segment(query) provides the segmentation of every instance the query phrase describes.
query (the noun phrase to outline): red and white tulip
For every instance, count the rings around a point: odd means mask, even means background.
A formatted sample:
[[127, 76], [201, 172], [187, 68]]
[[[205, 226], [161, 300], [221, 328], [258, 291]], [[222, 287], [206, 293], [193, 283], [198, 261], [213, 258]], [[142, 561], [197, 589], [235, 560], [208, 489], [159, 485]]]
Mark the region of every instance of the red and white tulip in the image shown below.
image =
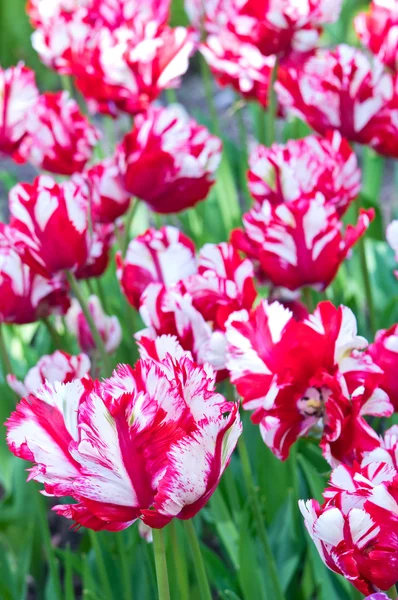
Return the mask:
[[[107, 316], [104, 312], [100, 301], [97, 296], [92, 295], [88, 298], [87, 305], [97, 329], [104, 343], [104, 346], [107, 353], [114, 353], [120, 345], [122, 338], [122, 331], [119, 320], [116, 316]], [[66, 316], [66, 324], [70, 332], [75, 335], [82, 351], [90, 355], [96, 350], [96, 345], [91, 333], [89, 325], [78, 302], [74, 299]]]
[[289, 140], [285, 145], [275, 144], [269, 148], [261, 145], [255, 146], [249, 157], [248, 183], [250, 192], [256, 201], [260, 203], [267, 201], [273, 206], [305, 199], [314, 200], [321, 196], [338, 211], [339, 215], [343, 214], [359, 193], [361, 185], [361, 175], [356, 156], [346, 140], [336, 131], [328, 132], [325, 138], [311, 135], [299, 140]]
[[114, 158], [107, 158], [91, 167], [82, 173], [76, 174], [72, 179], [79, 184], [85, 183], [90, 191], [90, 196], [93, 223], [114, 223], [117, 219], [125, 214], [130, 206], [131, 196], [124, 188], [122, 179]]
[[259, 268], [261, 277], [276, 287], [286, 288], [293, 291], [306, 286], [321, 290], [325, 290], [335, 277], [340, 266], [357, 240], [364, 234], [374, 216], [374, 210], [361, 210], [357, 223], [346, 227], [345, 232], [337, 209], [318, 193], [314, 199], [301, 198], [291, 202], [282, 202], [273, 206], [269, 200], [257, 205], [243, 216], [244, 230], [238, 229], [232, 232], [231, 240], [233, 245], [253, 260]]
[[206, 198], [215, 180], [215, 173], [221, 160], [222, 141], [210, 134], [207, 129], [188, 117], [184, 109], [178, 105], [173, 105], [166, 108], [151, 107], [145, 115], [138, 115], [135, 119], [135, 126], [132, 132], [126, 135], [117, 152], [118, 165], [127, 191], [144, 201], [155, 211], [161, 213], [170, 213], [177, 212], [193, 206], [198, 202]]
[[25, 183], [16, 185], [10, 192], [9, 203], [11, 218], [11, 225], [20, 232], [24, 239], [27, 252], [46, 273], [52, 275], [64, 270], [70, 270], [74, 271], [86, 264], [90, 250], [89, 227], [89, 210], [87, 190], [71, 181], [58, 184], [49, 176], [38, 176], [32, 184]]
[[197, 271], [194, 243], [178, 229], [167, 225], [159, 230], [150, 229], [130, 242], [124, 260], [119, 252], [117, 256], [117, 275], [123, 292], [132, 306], [139, 310], [141, 296], [150, 283], [161, 283], [169, 287], [181, 280], [184, 280]]
[[14, 374], [7, 375], [7, 381], [9, 385], [19, 396], [24, 397], [34, 394], [47, 383], [54, 384], [55, 382], [68, 383], [76, 379], [81, 379], [89, 374], [91, 366], [90, 361], [87, 355], [83, 354], [72, 356], [62, 351], [58, 350], [51, 355], [45, 355], [41, 357], [37, 364], [28, 371], [24, 381], [19, 381]]
[[190, 519], [204, 506], [215, 490], [239, 438], [241, 429], [238, 406], [216, 393], [214, 373], [210, 367], [198, 367], [173, 338], [163, 337], [154, 342], [142, 340], [143, 356], [134, 369], [121, 364], [110, 379], [99, 381], [76, 380], [70, 383], [47, 384], [27, 400], [22, 400], [7, 423], [7, 439], [10, 449], [15, 455], [34, 463], [29, 478], [43, 483], [46, 494], [76, 499], [76, 503], [59, 505], [53, 508], [58, 513], [94, 530], [122, 530], [138, 519], [155, 528], [161, 528], [174, 518]]
[[39, 92], [35, 82], [35, 76], [34, 72], [23, 65], [23, 63], [19, 63], [18, 65], [4, 70], [0, 68], [0, 155], [4, 154], [12, 156], [18, 152], [20, 145], [27, 133], [27, 117], [33, 111], [39, 96]]
[[328, 130], [336, 128], [347, 140], [368, 145], [381, 154], [394, 157], [398, 157], [398, 123], [397, 82], [393, 75], [385, 70], [382, 64], [375, 59], [372, 63], [366, 55], [358, 49], [345, 45], [340, 45], [333, 49], [320, 49], [303, 64], [281, 66], [275, 87], [280, 103], [287, 112], [300, 118], [321, 135], [325, 135]]
[[259, 425], [263, 440], [280, 459], [286, 459], [292, 444], [300, 437], [310, 435], [318, 436], [326, 459], [333, 465], [343, 460], [348, 463], [361, 458], [364, 452], [379, 446], [378, 436], [365, 420], [364, 415], [391, 416], [393, 408], [386, 394], [377, 387], [382, 379], [382, 371], [367, 357], [365, 361], [359, 351], [367, 347], [367, 340], [357, 335], [356, 319], [347, 307], [336, 308], [329, 302], [320, 303], [314, 314], [300, 322], [296, 321], [290, 311], [277, 302], [270, 304], [264, 301], [251, 313], [243, 310], [231, 315], [226, 330], [227, 344], [227, 365], [231, 378], [243, 400], [243, 408], [253, 411], [252, 420]]
[[63, 314], [68, 310], [70, 303], [68, 295], [68, 287], [63, 277], [45, 277], [23, 261], [21, 254], [23, 242], [18, 233], [8, 226], [1, 225], [0, 232], [0, 322], [15, 324], [21, 324], [32, 323], [53, 313]]
[[29, 162], [38, 168], [61, 175], [71, 175], [76, 172], [82, 171], [92, 155], [93, 149], [99, 138], [99, 133], [96, 129], [81, 112], [77, 102], [69, 97], [66, 91], [57, 93], [46, 93], [41, 95], [33, 110], [26, 115], [26, 124], [27, 134], [20, 147], [18, 154], [21, 159]]
[[356, 15], [354, 22], [355, 30], [361, 41], [379, 60], [396, 72], [398, 69], [398, 6], [396, 0], [373, 0], [370, 4], [369, 11]]

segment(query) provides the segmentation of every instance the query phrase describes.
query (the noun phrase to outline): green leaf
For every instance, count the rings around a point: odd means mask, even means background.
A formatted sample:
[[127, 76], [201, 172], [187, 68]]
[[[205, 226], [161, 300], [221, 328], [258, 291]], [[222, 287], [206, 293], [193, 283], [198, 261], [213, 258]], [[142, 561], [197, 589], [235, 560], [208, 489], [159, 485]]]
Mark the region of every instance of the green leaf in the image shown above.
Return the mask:
[[217, 489], [210, 500], [211, 509], [216, 529], [235, 569], [237, 569], [239, 564], [239, 534], [232, 520], [226, 504], [219, 489]]
[[255, 535], [250, 526], [250, 510], [247, 508], [243, 515], [241, 525], [239, 532], [239, 567], [238, 574], [240, 586], [245, 600], [251, 600], [255, 598], [267, 600], [272, 600], [272, 596], [267, 596], [266, 590], [261, 575], [260, 569], [262, 569], [262, 573], [266, 574], [266, 564], [261, 565], [259, 562]]
[[293, 492], [289, 490], [288, 495], [285, 501], [281, 506], [279, 512], [274, 519], [270, 528], [270, 539], [278, 570], [279, 577], [285, 592], [288, 589], [290, 582], [302, 560], [305, 549], [305, 543], [301, 533], [300, 538], [297, 534], [296, 530], [297, 514], [299, 511], [297, 504], [293, 497]]

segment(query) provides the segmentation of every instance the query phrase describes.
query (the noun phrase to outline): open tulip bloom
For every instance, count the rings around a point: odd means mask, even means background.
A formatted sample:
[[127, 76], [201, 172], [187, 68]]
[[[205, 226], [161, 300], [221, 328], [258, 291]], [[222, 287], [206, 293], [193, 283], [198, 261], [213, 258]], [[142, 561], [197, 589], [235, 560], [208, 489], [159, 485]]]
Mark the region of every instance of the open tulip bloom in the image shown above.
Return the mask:
[[[76, 600], [81, 597], [102, 600], [391, 600], [398, 599], [398, 226], [395, 188], [398, 153], [398, 0], [372, 0], [367, 7], [343, 0], [27, 0], [25, 18], [17, 1], [6, 0], [6, 18], [0, 21], [0, 35], [8, 54], [0, 69], [0, 201], [0, 312], [0, 411], [4, 425], [0, 464], [0, 600]], [[49, 72], [45, 78], [17, 33], [24, 18], [30, 22], [32, 47]]]

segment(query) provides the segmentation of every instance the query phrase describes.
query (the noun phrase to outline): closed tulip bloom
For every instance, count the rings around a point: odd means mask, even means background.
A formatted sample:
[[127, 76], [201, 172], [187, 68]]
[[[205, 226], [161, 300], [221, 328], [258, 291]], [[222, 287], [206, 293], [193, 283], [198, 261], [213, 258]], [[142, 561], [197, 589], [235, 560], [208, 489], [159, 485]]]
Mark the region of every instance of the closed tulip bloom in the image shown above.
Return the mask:
[[231, 315], [227, 325], [227, 365], [231, 378], [243, 400], [243, 408], [253, 411], [252, 419], [259, 427], [264, 441], [276, 455], [283, 460], [287, 458], [291, 445], [300, 437], [310, 435], [318, 437], [325, 457], [333, 466], [341, 461], [350, 463], [361, 458], [364, 452], [379, 446], [378, 436], [363, 418], [368, 414], [388, 416], [392, 414], [393, 408], [386, 394], [378, 386], [382, 378], [382, 372], [368, 357], [364, 358], [360, 351], [367, 347], [367, 340], [357, 335], [355, 316], [347, 307], [336, 308], [329, 302], [320, 303], [314, 314], [297, 323], [290, 311], [277, 302], [269, 304], [264, 300], [253, 312], [240, 311]]
[[32, 323], [53, 313], [65, 314], [69, 306], [68, 289], [63, 277], [45, 277], [30, 266], [25, 263], [21, 255], [21, 248], [23, 244], [18, 232], [7, 226], [1, 225], [0, 232], [0, 322], [19, 324]]
[[[355, 466], [351, 468], [341, 465], [332, 472], [330, 486], [324, 491], [325, 502], [321, 506], [316, 500], [300, 501], [300, 509], [304, 517], [306, 527], [323, 561], [329, 569], [343, 576], [357, 589], [363, 594], [371, 594], [375, 589], [388, 590], [394, 585], [398, 578], [398, 562], [397, 555], [398, 545], [397, 508], [398, 490], [396, 482], [397, 471], [385, 463], [374, 462], [364, 467]], [[370, 596], [371, 600], [383, 598], [384, 594], [377, 593]]]
[[387, 72], [379, 61], [370, 62], [369, 58], [359, 50], [343, 44], [333, 49], [320, 49], [302, 65], [287, 65], [279, 70], [276, 88], [279, 101], [286, 111], [304, 120], [309, 126], [322, 135], [331, 129], [337, 129], [347, 140], [368, 145], [381, 154], [394, 157], [398, 156], [397, 103], [397, 82], [393, 75]]
[[248, 42], [243, 42], [232, 32], [225, 30], [217, 35], [210, 35], [205, 42], [200, 46], [200, 50], [219, 84], [224, 87], [230, 85], [240, 94], [249, 100], [256, 100], [265, 108], [268, 103], [270, 82], [275, 61], [275, 56], [265, 56], [252, 44]]
[[200, 251], [198, 257], [198, 272], [190, 277], [185, 282], [186, 289], [192, 297], [194, 306], [198, 309], [206, 321], [214, 323], [215, 327], [221, 330], [225, 330], [225, 324], [230, 314], [237, 310], [244, 309], [251, 310], [257, 294], [254, 284], [254, 276], [253, 267], [250, 260], [242, 258], [232, 245], [224, 242], [220, 244], [206, 244]]
[[376, 333], [375, 340], [369, 347], [368, 352], [375, 363], [383, 370], [384, 375], [380, 386], [388, 395], [394, 407], [395, 411], [398, 411], [398, 382], [396, 377], [398, 365], [398, 325], [396, 324], [387, 330], [381, 330]]
[[141, 298], [140, 314], [146, 328], [136, 334], [137, 339], [144, 337], [154, 339], [162, 335], [172, 335], [176, 337], [183, 348], [191, 353], [196, 363], [201, 364], [209, 363], [216, 372], [218, 380], [224, 379], [228, 375], [225, 369], [226, 357], [226, 343], [225, 332], [215, 327], [213, 323], [207, 321], [201, 313], [194, 305], [193, 297], [187, 291], [183, 281], [167, 289], [165, 285], [154, 283], [148, 285]]
[[[75, 271], [75, 275], [77, 279], [87, 279], [100, 277], [105, 273], [110, 261], [111, 250], [116, 238], [115, 236], [115, 226], [112, 224], [95, 223], [89, 236], [90, 243], [88, 256], [84, 264]], [[116, 227], [120, 227], [117, 223]]]
[[130, 242], [125, 258], [123, 259], [119, 252], [117, 256], [117, 274], [123, 292], [132, 306], [139, 310], [141, 297], [147, 286], [151, 283], [162, 283], [169, 287], [195, 273], [197, 268], [194, 242], [173, 226], [164, 226], [160, 230], [150, 229]]
[[28, 0], [26, 8], [26, 11], [34, 27], [40, 27], [50, 22], [56, 16], [63, 12], [72, 14], [82, 8], [89, 7], [93, 0]]
[[28, 161], [38, 168], [57, 174], [68, 175], [82, 171], [92, 155], [93, 149], [99, 138], [99, 133], [95, 128], [80, 111], [77, 102], [69, 97], [67, 91], [57, 93], [44, 93], [39, 99], [33, 111], [26, 115], [26, 121], [27, 135], [20, 146], [19, 155], [21, 159]]
[[[44, 64], [62, 74], [73, 75], [81, 75], [87, 67], [91, 74], [90, 81], [95, 81], [94, 72], [94, 48], [110, 38], [116, 29], [135, 31], [134, 40], [148, 22], [153, 22], [160, 26], [165, 25], [168, 17], [170, 2], [166, 0], [156, 0], [149, 2], [118, 0], [28, 0], [27, 11], [35, 30], [32, 35], [32, 44]], [[102, 71], [102, 61], [96, 65], [97, 79]]]
[[361, 175], [356, 156], [346, 140], [337, 132], [328, 132], [325, 138], [310, 135], [303, 139], [290, 140], [285, 144], [275, 144], [270, 148], [260, 145], [254, 148], [249, 157], [248, 183], [251, 194], [257, 202], [261, 203], [267, 200], [273, 205], [305, 199], [311, 200], [321, 196], [330, 204], [334, 206], [340, 215], [344, 213], [360, 191], [361, 183]]
[[198, 29], [217, 34], [226, 30], [232, 31], [238, 38], [241, 43], [250, 43], [257, 47], [263, 56], [276, 55], [286, 55], [292, 51], [307, 52], [315, 47], [318, 41], [323, 25], [335, 22], [339, 17], [342, 1], [333, 2], [329, 0], [303, 0], [299, 2], [288, 0], [213, 0], [203, 2], [196, 0], [185, 0], [186, 10], [192, 22]]
[[196, 40], [193, 32], [183, 27], [171, 28], [155, 21], [144, 23], [136, 23], [130, 27], [124, 26], [112, 31], [106, 28], [90, 31], [91, 38], [85, 44], [83, 51], [77, 52], [72, 68], [76, 86], [88, 101], [91, 110], [114, 116], [120, 111], [135, 114], [146, 111], [152, 102], [158, 98], [164, 89], [178, 87], [182, 76], [188, 69], [189, 59], [195, 48]]
[[355, 30], [361, 41], [378, 59], [394, 71], [398, 71], [398, 3], [394, 0], [373, 0], [370, 4], [369, 11], [356, 15], [354, 22]]
[[9, 200], [11, 223], [20, 233], [24, 237], [27, 251], [30, 255], [44, 271], [52, 275], [64, 270], [75, 270], [86, 263], [89, 253], [89, 232], [87, 191], [70, 181], [58, 185], [50, 176], [38, 176], [32, 184], [19, 184], [11, 190]]
[[27, 12], [33, 26], [36, 27], [44, 26], [50, 22], [53, 18], [63, 14], [81, 14], [87, 22], [93, 24], [97, 22], [111, 29], [116, 27], [135, 18], [145, 19], [149, 20], [154, 18], [160, 22], [166, 22], [169, 16], [170, 0], [148, 0], [143, 4], [138, 0], [28, 0], [27, 7]]
[[323, 25], [337, 21], [339, 17], [342, 2], [329, 0], [302, 0], [298, 2], [291, 0], [246, 0], [240, 1], [234, 0], [233, 5], [236, 9], [236, 13], [232, 12], [228, 25], [238, 36], [243, 41], [249, 41], [258, 47], [263, 55], [287, 54], [291, 51], [306, 52], [313, 49], [317, 44]]
[[142, 358], [134, 368], [121, 364], [110, 379], [99, 381], [76, 380], [70, 383], [47, 384], [27, 400], [22, 400], [7, 423], [7, 439], [11, 452], [34, 463], [29, 477], [43, 483], [47, 495], [72, 497], [77, 503], [59, 505], [53, 508], [57, 513], [74, 520], [77, 526], [115, 531], [124, 529], [138, 519], [155, 528], [162, 528], [174, 518], [190, 519], [204, 506], [215, 490], [241, 433], [238, 405], [227, 401], [216, 392], [214, 374], [210, 367], [198, 367], [172, 338], [163, 337], [154, 342], [142, 340]]
[[91, 365], [88, 356], [84, 354], [73, 356], [58, 350], [51, 355], [42, 356], [36, 365], [30, 369], [23, 381], [19, 381], [14, 374], [7, 375], [7, 381], [10, 387], [21, 397], [26, 397], [37, 392], [46, 382], [53, 384], [56, 382], [67, 383], [77, 379], [81, 379], [89, 373]]
[[335, 207], [319, 194], [313, 201], [305, 198], [290, 202], [285, 202], [274, 205], [268, 200], [254, 206], [243, 218], [244, 230], [233, 230], [231, 240], [234, 245], [253, 259], [260, 268], [263, 278], [277, 287], [286, 288], [293, 291], [305, 286], [313, 287], [318, 290], [324, 290], [332, 281], [351, 248], [365, 232], [374, 216], [374, 210], [361, 210], [356, 225], [348, 225], [343, 233], [343, 224]]
[[76, 174], [72, 179], [78, 183], [85, 183], [89, 188], [91, 195], [91, 204], [92, 218], [95, 223], [114, 223], [117, 219], [125, 214], [130, 206], [131, 196], [124, 188], [122, 179], [114, 158], [107, 158], [102, 161], [90, 167], [82, 173]]
[[250, 310], [256, 298], [256, 292], [253, 280], [253, 268], [249, 260], [244, 260], [230, 244], [206, 244], [199, 252], [195, 273], [173, 284], [152, 283], [147, 286], [141, 297], [140, 312], [147, 329], [136, 335], [154, 338], [165, 333], [175, 335], [185, 350], [189, 350], [199, 364], [210, 363], [216, 371], [219, 381], [226, 376], [225, 366], [226, 354], [225, 324], [230, 314], [237, 310], [244, 309]]
[[93, 42], [94, 31], [92, 25], [86, 21], [87, 11], [85, 7], [81, 7], [76, 10], [70, 12], [61, 10], [55, 14], [44, 23], [34, 30], [31, 39], [33, 48], [38, 54], [43, 64], [61, 74], [71, 76], [74, 72], [75, 64], [79, 57]]
[[188, 117], [183, 108], [177, 104], [164, 108], [152, 108], [144, 115], [136, 116], [134, 130], [125, 137], [117, 152], [118, 164], [124, 180], [125, 188], [133, 195], [143, 200], [156, 212], [167, 214], [180, 211], [193, 206], [198, 202], [205, 199], [214, 183], [216, 170], [221, 160], [222, 141], [210, 134], [207, 129]]
[[[104, 343], [105, 349], [110, 354], [116, 351], [121, 342], [122, 336], [122, 330], [117, 316], [107, 316], [104, 312], [99, 298], [95, 295], [91, 295], [87, 302], [89, 310], [92, 316], [97, 329]], [[79, 303], [74, 299], [66, 316], [66, 322], [68, 329], [77, 339], [81, 349], [88, 354], [92, 354], [96, 350], [96, 345], [91, 333], [91, 331]]]
[[4, 154], [12, 156], [18, 151], [19, 147], [27, 132], [27, 118], [29, 114], [34, 108], [37, 102], [39, 94], [35, 81], [35, 73], [20, 63], [18, 65], [4, 70], [0, 68], [0, 155]]

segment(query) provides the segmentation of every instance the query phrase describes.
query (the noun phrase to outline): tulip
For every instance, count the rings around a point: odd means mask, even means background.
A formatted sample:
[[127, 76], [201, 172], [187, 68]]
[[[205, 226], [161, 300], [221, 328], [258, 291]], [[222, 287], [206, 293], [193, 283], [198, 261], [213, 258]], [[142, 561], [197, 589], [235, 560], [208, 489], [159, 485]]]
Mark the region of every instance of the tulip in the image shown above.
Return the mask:
[[4, 70], [0, 68], [0, 158], [2, 153], [12, 156], [17, 153], [21, 143], [27, 133], [27, 119], [28, 115], [35, 107], [39, 94], [35, 81], [35, 73], [20, 63], [17, 66]]
[[314, 314], [299, 322], [295, 320], [290, 310], [275, 302], [269, 304], [265, 300], [251, 313], [244, 310], [231, 314], [226, 326], [227, 352], [226, 365], [242, 399], [244, 409], [253, 411], [252, 420], [259, 425], [263, 440], [280, 459], [286, 459], [290, 448], [299, 437], [311, 435], [319, 437], [324, 456], [333, 466], [340, 461], [350, 463], [361, 458], [363, 453], [379, 446], [378, 436], [364, 419], [365, 415], [390, 416], [394, 409], [388, 397], [379, 387], [383, 373], [367, 356], [364, 360], [361, 351], [367, 347], [367, 340], [357, 335], [356, 319], [347, 307], [336, 308], [329, 302], [320, 302]]
[[210, 366], [198, 367], [172, 337], [162, 337], [155, 341], [141, 340], [142, 358], [133, 370], [129, 365], [120, 365], [111, 378], [101, 381], [75, 380], [69, 383], [48, 383], [27, 400], [22, 400], [7, 422], [7, 440], [11, 451], [17, 456], [35, 463], [28, 478], [43, 483], [46, 495], [72, 497], [77, 503], [61, 504], [53, 508], [57, 513], [91, 529], [116, 531], [124, 529], [138, 519], [153, 528], [162, 528], [174, 518], [190, 519], [204, 506], [215, 490], [231, 456], [241, 432], [238, 405], [227, 401], [215, 391], [215, 376]]
[[166, 108], [150, 108], [147, 113], [136, 117], [134, 130], [126, 135], [117, 152], [118, 165], [124, 181], [125, 188], [133, 195], [143, 200], [156, 212], [167, 214], [180, 211], [193, 206], [198, 202], [205, 199], [215, 181], [215, 173], [220, 162], [222, 145], [221, 141], [209, 133], [207, 129], [188, 117], [183, 108], [178, 105], [173, 105]]
[[88, 356], [84, 354], [73, 356], [58, 350], [51, 355], [45, 355], [41, 357], [36, 365], [30, 369], [23, 381], [19, 381], [14, 374], [7, 375], [7, 381], [9, 385], [19, 396], [24, 397], [34, 394], [47, 382], [53, 385], [55, 382], [68, 383], [76, 379], [81, 379], [89, 373], [91, 365]]
[[81, 112], [76, 101], [68, 97], [67, 91], [58, 93], [45, 93], [40, 97], [33, 110], [26, 115], [27, 136], [23, 140], [18, 153], [20, 158], [31, 163], [39, 169], [62, 175], [71, 175], [76, 172], [82, 171], [87, 162], [91, 158], [93, 149], [99, 138], [99, 133]]

